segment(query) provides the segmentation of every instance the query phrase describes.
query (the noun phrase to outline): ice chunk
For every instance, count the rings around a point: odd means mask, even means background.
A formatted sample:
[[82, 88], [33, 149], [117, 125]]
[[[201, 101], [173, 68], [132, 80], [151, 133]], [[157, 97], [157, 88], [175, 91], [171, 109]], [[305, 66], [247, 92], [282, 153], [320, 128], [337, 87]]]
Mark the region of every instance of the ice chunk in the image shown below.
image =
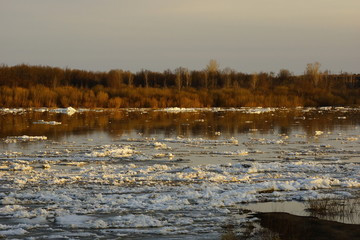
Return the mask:
[[55, 222], [60, 225], [66, 226], [74, 228], [86, 227], [86, 223], [94, 219], [93, 217], [82, 215], [63, 215], [65, 216], [60, 216], [56, 217]]
[[8, 143], [25, 142], [38, 141], [47, 140], [47, 137], [45, 136], [30, 136], [24, 135], [22, 136], [10, 136], [5, 139], [5, 142]]
[[234, 138], [226, 139], [215, 140], [199, 138], [185, 138], [177, 137], [176, 139], [168, 138], [166, 138], [160, 141], [167, 142], [178, 143], [197, 144], [236, 144], [234, 145], [238, 144], [238, 140]]
[[323, 131], [315, 131], [315, 136], [319, 136], [323, 134]]
[[37, 124], [52, 125], [59, 125], [63, 124], [61, 122], [51, 121], [37, 120], [39, 121], [33, 122], [33, 124]]
[[160, 111], [170, 112], [173, 113], [188, 112], [197, 112], [198, 110], [194, 108], [183, 108], [175, 107], [172, 107], [168, 108], [160, 109]]
[[231, 156], [244, 156], [248, 155], [249, 152], [246, 150], [235, 150], [237, 151], [232, 151], [216, 152], [212, 152], [212, 154], [226, 155]]
[[154, 144], [150, 144], [156, 149], [168, 149], [168, 147], [165, 143], [157, 142], [152, 143]]
[[16, 114], [20, 114], [26, 112], [26, 109], [20, 108], [1, 108], [0, 111], [5, 113]]
[[128, 215], [120, 216], [112, 218], [112, 221], [115, 226], [120, 227], [131, 227], [135, 228], [150, 227], [161, 227], [166, 225], [169, 223], [166, 221], [161, 221], [152, 216], [144, 215], [142, 214], [138, 215], [130, 214]]
[[109, 157], [118, 158], [125, 157], [129, 157], [137, 153], [135, 150], [131, 149], [131, 147], [130, 146], [126, 146], [122, 147], [105, 145], [99, 150], [94, 150], [91, 152], [86, 154], [86, 156], [91, 157]]
[[71, 107], [67, 107], [69, 108], [61, 108], [53, 109], [49, 112], [61, 113], [66, 114], [70, 116], [76, 113], [77, 111], [77, 110]]
[[27, 231], [22, 228], [14, 228], [16, 229], [12, 229], [0, 231], [0, 237], [2, 236], [7, 237], [5, 236], [19, 235], [23, 235], [29, 232], [27, 232]]

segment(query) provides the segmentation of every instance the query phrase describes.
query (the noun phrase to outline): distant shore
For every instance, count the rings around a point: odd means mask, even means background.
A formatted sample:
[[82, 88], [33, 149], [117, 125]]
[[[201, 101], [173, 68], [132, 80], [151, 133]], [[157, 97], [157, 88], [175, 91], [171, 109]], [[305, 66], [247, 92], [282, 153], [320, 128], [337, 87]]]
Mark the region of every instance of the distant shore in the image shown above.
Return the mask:
[[229, 69], [218, 69], [217, 65], [211, 62], [203, 71], [191, 71], [185, 68], [178, 68], [173, 71], [155, 72], [144, 70], [135, 73], [121, 70], [112, 70], [108, 72], [95, 72], [40, 66], [19, 65], [10, 67], [5, 65], [0, 66], [0, 107], [67, 107], [71, 106], [77, 108], [127, 108], [132, 107], [139, 108], [196, 107], [295, 107], [302, 106], [306, 107], [333, 106], [360, 106], [360, 74], [332, 74], [328, 71], [320, 72], [318, 63], [308, 65], [303, 75], [296, 76], [284, 69], [280, 70], [278, 74], [264, 72], [249, 74], [242, 73]]

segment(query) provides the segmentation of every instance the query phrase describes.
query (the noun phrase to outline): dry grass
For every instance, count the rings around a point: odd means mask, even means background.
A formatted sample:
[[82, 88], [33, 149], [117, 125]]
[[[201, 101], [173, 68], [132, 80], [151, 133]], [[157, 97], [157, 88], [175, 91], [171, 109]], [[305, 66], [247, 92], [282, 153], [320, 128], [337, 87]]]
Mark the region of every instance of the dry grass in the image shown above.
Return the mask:
[[348, 215], [355, 214], [360, 212], [360, 199], [333, 199], [327, 198], [325, 199], [319, 199], [309, 200], [306, 204], [306, 208], [312, 215], [317, 216], [333, 216], [337, 215], [342, 216]]

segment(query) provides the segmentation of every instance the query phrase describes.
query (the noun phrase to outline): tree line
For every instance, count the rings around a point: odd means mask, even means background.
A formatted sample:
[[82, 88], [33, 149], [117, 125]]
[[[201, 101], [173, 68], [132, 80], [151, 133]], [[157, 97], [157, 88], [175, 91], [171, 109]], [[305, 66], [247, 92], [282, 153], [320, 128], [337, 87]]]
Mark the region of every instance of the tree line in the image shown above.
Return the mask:
[[220, 69], [216, 60], [210, 60], [209, 64], [202, 70], [191, 70], [181, 67], [174, 70], [167, 70], [160, 72], [142, 70], [135, 73], [118, 69], [107, 72], [96, 72], [73, 69], [64, 69], [46, 66], [30, 66], [25, 64], [13, 66], [0, 65], [0, 107], [85, 107], [89, 108], [100, 107], [120, 108], [125, 107], [149, 107], [153, 108], [172, 107], [254, 107], [258, 106], [269, 107], [320, 106], [360, 106], [360, 74], [351, 74], [347, 73], [333, 74], [329, 71], [320, 71], [320, 63], [308, 63], [303, 75], [295, 75], [286, 69], [281, 69], [277, 74], [262, 72], [249, 74], [238, 72], [229, 68]]

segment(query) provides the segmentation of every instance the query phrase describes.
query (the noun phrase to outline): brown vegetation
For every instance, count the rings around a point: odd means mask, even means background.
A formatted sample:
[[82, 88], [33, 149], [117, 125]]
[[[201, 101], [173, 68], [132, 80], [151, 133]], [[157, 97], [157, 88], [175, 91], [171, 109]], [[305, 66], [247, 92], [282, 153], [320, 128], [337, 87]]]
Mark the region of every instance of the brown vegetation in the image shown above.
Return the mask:
[[327, 71], [319, 72], [320, 64], [316, 63], [307, 65], [304, 75], [295, 76], [285, 69], [280, 70], [278, 74], [260, 72], [251, 74], [240, 73], [228, 68], [220, 70], [216, 61], [211, 60], [208, 66], [203, 71], [191, 71], [181, 67], [173, 71], [167, 70], [161, 73], [144, 70], [136, 73], [120, 70], [112, 70], [108, 72], [94, 72], [38, 66], [19, 65], [10, 67], [4, 65], [0, 67], [0, 107], [84, 107], [88, 108], [103, 107], [108, 108], [139, 107], [161, 108], [166, 107], [253, 107], [257, 106], [268, 107], [317, 106], [351, 106], [360, 105], [360, 74], [332, 74]]

